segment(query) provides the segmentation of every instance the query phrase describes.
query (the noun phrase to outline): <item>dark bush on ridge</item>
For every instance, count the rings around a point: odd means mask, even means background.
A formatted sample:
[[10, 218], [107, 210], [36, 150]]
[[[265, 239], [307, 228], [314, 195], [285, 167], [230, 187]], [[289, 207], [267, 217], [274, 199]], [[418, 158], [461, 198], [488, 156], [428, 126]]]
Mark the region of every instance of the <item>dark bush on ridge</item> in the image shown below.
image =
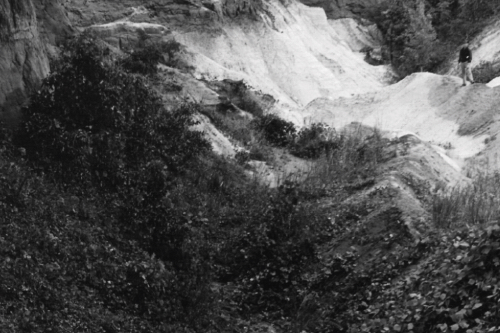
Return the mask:
[[256, 129], [262, 131], [264, 137], [271, 145], [279, 147], [284, 147], [290, 144], [294, 139], [296, 135], [296, 129], [293, 123], [287, 121], [278, 117], [277, 115], [269, 114], [257, 119], [253, 123]]
[[144, 46], [140, 46], [131, 51], [126, 58], [122, 60], [121, 65], [127, 71], [146, 75], [149, 74], [153, 74], [157, 72], [157, 65], [161, 63], [171, 67], [175, 67], [177, 63], [176, 55], [181, 49], [181, 44], [174, 40], [170, 40], [166, 42], [162, 41], [154, 43], [148, 40]]
[[297, 157], [312, 159], [319, 158], [323, 153], [327, 153], [339, 148], [341, 144], [342, 137], [337, 134], [334, 129], [331, 128], [325, 124], [321, 123], [315, 123], [310, 126], [302, 128], [297, 135], [295, 142], [290, 146], [290, 152]]

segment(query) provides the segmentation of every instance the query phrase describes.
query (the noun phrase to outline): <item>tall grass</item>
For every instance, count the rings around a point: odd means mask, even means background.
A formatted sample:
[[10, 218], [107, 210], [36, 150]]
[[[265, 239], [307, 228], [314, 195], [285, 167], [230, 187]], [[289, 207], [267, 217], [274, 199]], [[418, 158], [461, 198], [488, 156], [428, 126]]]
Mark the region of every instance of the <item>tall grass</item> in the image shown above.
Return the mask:
[[318, 159], [306, 176], [302, 184], [303, 188], [308, 190], [317, 189], [322, 189], [327, 192], [336, 191], [340, 188], [348, 184], [359, 184], [373, 178], [376, 174], [376, 168], [382, 159], [383, 148], [385, 140], [377, 129], [371, 129], [357, 125], [357, 126], [346, 129], [335, 139], [339, 141], [338, 149], [333, 150], [322, 156]]
[[472, 183], [464, 186], [456, 186], [443, 191], [436, 191], [433, 196], [432, 207], [433, 220], [436, 226], [444, 228], [448, 228], [462, 224], [471, 225], [485, 224], [497, 221], [500, 215], [500, 172], [479, 171], [474, 173]]

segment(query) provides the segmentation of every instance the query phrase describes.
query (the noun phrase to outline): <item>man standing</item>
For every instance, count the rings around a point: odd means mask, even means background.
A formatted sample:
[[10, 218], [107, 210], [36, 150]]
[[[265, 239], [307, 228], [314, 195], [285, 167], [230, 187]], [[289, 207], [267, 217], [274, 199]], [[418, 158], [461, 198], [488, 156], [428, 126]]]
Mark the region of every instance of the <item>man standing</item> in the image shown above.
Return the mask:
[[469, 46], [467, 42], [461, 47], [459, 55], [459, 60], [458, 60], [461, 70], [461, 74], [463, 81], [463, 86], [466, 86], [467, 79], [468, 80], [474, 85], [474, 81], [471, 70], [470, 65], [472, 58], [472, 54], [469, 48]]

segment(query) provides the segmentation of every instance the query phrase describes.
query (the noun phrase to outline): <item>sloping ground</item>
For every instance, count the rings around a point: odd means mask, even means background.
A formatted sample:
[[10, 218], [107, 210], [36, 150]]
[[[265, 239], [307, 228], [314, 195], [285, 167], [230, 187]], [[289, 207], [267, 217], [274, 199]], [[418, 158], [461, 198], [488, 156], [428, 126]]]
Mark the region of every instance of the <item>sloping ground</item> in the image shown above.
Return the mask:
[[[372, 194], [387, 190], [389, 201], [379, 206], [366, 221], [377, 218], [389, 209], [396, 207], [415, 241], [431, 227], [428, 207], [424, 207], [416, 192], [423, 182], [430, 188], [461, 183], [465, 180], [460, 174], [463, 161], [483, 151], [494, 152], [494, 128], [485, 126], [495, 117], [489, 110], [496, 104], [493, 90], [483, 85], [462, 88], [460, 78], [426, 73], [415, 74], [394, 85], [387, 86], [391, 78], [390, 70], [384, 66], [371, 66], [363, 60], [364, 55], [358, 51], [365, 46], [374, 48], [382, 41], [373, 26], [361, 26], [351, 19], [328, 21], [322, 9], [312, 8], [293, 2], [287, 4], [273, 0], [263, 5], [257, 20], [245, 17], [234, 20], [215, 21], [205, 30], [180, 28], [150, 8], [130, 7], [124, 16], [102, 24], [96, 22], [90, 27], [115, 46], [120, 40], [137, 40], [137, 31], [141, 30], [156, 38], [166, 40], [173, 38], [188, 47], [182, 58], [193, 68], [190, 74], [164, 69], [169, 73], [164, 78], [175, 76], [184, 85], [181, 95], [206, 105], [216, 106], [219, 94], [203, 83], [227, 79], [244, 82], [256, 90], [273, 96], [276, 102], [268, 111], [299, 124], [323, 122], [334, 128], [340, 129], [354, 122], [379, 128], [391, 139], [388, 149], [392, 155], [380, 164], [377, 177], [371, 185], [364, 187], [349, 200], [364, 205], [373, 200]], [[281, 179], [309, 172], [313, 165], [293, 158], [285, 161], [280, 158], [272, 168], [264, 163], [252, 162], [255, 172], [275, 187]], [[200, 117], [200, 127], [212, 139], [214, 150], [232, 157], [238, 149], [217, 130], [206, 117]]]
[[[495, 68], [499, 68], [500, 50], [500, 20], [498, 20], [487, 27], [477, 36], [470, 42], [470, 47], [473, 54], [473, 59], [471, 63], [472, 67], [476, 67], [482, 62], [489, 62], [493, 63]], [[457, 64], [458, 60], [458, 49], [455, 57], [452, 57], [448, 63], [446, 74], [456, 75], [460, 75], [460, 70]]]
[[[281, 115], [298, 123], [325, 122], [337, 129], [344, 127], [356, 129], [365, 126], [375, 126], [383, 132], [380, 161], [367, 179], [360, 176], [351, 183], [341, 183], [351, 195], [340, 203], [327, 195], [311, 202], [331, 212], [331, 221], [337, 231], [324, 246], [325, 259], [350, 258], [352, 250], [358, 257], [352, 261], [352, 272], [361, 274], [325, 273], [327, 313], [320, 313], [322, 317], [346, 316], [345, 304], [356, 310], [357, 321], [364, 321], [357, 314], [375, 304], [394, 304], [408, 294], [398, 295], [399, 299], [376, 297], [393, 283], [395, 275], [402, 281], [411, 274], [402, 270], [424, 257], [410, 258], [409, 247], [425, 246], [425, 239], [434, 229], [429, 205], [436, 191], [445, 186], [464, 183], [468, 180], [460, 173], [463, 160], [476, 164], [479, 160], [477, 154], [492, 160], [498, 148], [497, 89], [481, 85], [461, 87], [460, 78], [426, 73], [415, 74], [392, 86], [386, 87], [387, 68], [370, 66], [363, 62], [362, 55], [351, 51], [366, 43], [370, 45], [372, 39], [342, 40], [358, 33], [347, 19], [345, 29], [334, 30], [320, 10], [293, 3], [284, 6], [281, 2], [273, 2], [264, 8], [260, 21], [252, 21], [248, 16], [237, 23], [228, 20], [223, 24], [214, 23], [202, 33], [192, 27], [177, 30], [180, 21], [190, 13], [211, 18], [220, 16], [218, 11], [209, 11], [193, 4], [192, 12], [176, 6], [178, 18], [170, 25], [169, 20], [155, 9], [125, 7], [138, 4], [134, 1], [120, 2], [110, 1], [115, 12], [93, 12], [92, 19], [85, 18], [84, 10], [71, 12], [89, 24], [112, 44], [118, 46], [121, 38], [134, 37], [140, 29], [158, 38], [175, 38], [188, 46], [187, 60], [194, 68], [192, 72], [162, 67], [161, 83], [180, 90], [172, 99], [189, 98], [210, 107], [218, 106], [221, 94], [207, 82], [226, 79], [243, 80], [258, 90], [271, 94], [279, 101], [272, 107]], [[216, 151], [224, 155], [233, 155], [236, 151], [231, 142], [218, 131], [206, 117], [200, 115], [200, 127], [212, 138]], [[315, 166], [301, 164], [299, 160], [294, 159], [279, 166], [286, 171], [299, 173]], [[360, 155], [369, 150], [373, 136], [367, 135], [366, 146], [355, 147]], [[337, 178], [324, 179], [325, 187], [336, 188]], [[385, 313], [365, 312], [367, 317], [385, 319]], [[81, 253], [86, 244], [79, 242], [70, 250]], [[388, 267], [382, 280], [376, 274], [379, 267]], [[113, 258], [113, 248], [106, 245], [106, 258]], [[388, 331], [385, 326], [378, 330], [361, 327], [359, 331]], [[127, 270], [124, 260], [116, 261], [116, 267]], [[393, 331], [400, 332], [402, 327], [393, 325]], [[61, 217], [60, 222], [67, 226], [67, 218]], [[433, 261], [440, 262], [442, 258], [435, 254]], [[139, 256], [136, 265], [148, 258]], [[125, 281], [129, 287], [141, 284]], [[57, 238], [48, 233], [50, 243]], [[439, 293], [437, 298], [442, 299], [448, 296]], [[412, 322], [405, 326], [411, 332]], [[121, 296], [129, 294], [117, 289]], [[400, 271], [392, 269], [399, 264]], [[394, 319], [387, 319], [392, 326]], [[89, 297], [81, 297], [88, 303]], [[95, 6], [104, 4], [91, 2]]]
[[[469, 181], [460, 172], [460, 168], [444, 154], [444, 149], [431, 145], [411, 133], [391, 139], [382, 139], [381, 153], [372, 177], [359, 179], [350, 185], [353, 194], [343, 201], [340, 205], [330, 198], [323, 199], [320, 205], [325, 208], [329, 208], [338, 215], [332, 217], [334, 222], [344, 226], [339, 234], [329, 244], [329, 253], [343, 255], [348, 251], [356, 251], [359, 256], [359, 265], [363, 266], [363, 260], [370, 256], [373, 251], [388, 253], [397, 252], [399, 242], [419, 243], [434, 230], [431, 199], [433, 194], [437, 193], [448, 185], [465, 185]], [[368, 136], [367, 144], [358, 149], [369, 147], [373, 136]], [[350, 125], [355, 128], [361, 125]]]
[[[258, 92], [269, 94], [275, 100], [265, 109], [299, 125], [323, 121], [337, 130], [353, 122], [377, 127], [396, 140], [408, 133], [414, 133], [426, 148], [418, 152], [414, 151], [402, 159], [423, 169], [431, 168], [436, 175], [436, 179], [424, 172], [420, 178], [433, 178], [432, 183], [437, 183], [439, 178], [444, 182], [454, 184], [459, 180], [457, 174], [464, 159], [472, 157], [483, 151], [485, 156], [494, 156], [497, 130], [495, 126], [495, 90], [482, 85], [462, 88], [457, 77], [423, 73], [415, 74], [394, 85], [387, 86], [393, 77], [387, 66], [371, 66], [363, 60], [364, 54], [357, 52], [366, 46], [374, 48], [382, 41], [374, 26], [361, 25], [350, 19], [328, 21], [323, 9], [310, 7], [294, 2], [271, 1], [265, 3], [250, 15], [239, 15], [237, 10], [227, 13], [229, 1], [221, 5], [215, 2], [205, 3], [192, 2], [189, 8], [169, 2], [159, 5], [143, 7], [140, 2], [130, 0], [125, 2], [109, 1], [93, 3], [87, 8], [75, 1], [69, 2], [70, 17], [76, 25], [96, 31], [112, 45], [133, 44], [141, 31], [158, 40], [169, 40], [174, 38], [186, 47], [182, 56], [188, 71], [164, 68], [163, 81], [174, 80], [182, 88], [177, 98], [187, 98], [210, 107], [218, 106], [221, 95], [206, 83], [225, 80], [242, 81]], [[206, 117], [200, 117], [200, 126], [212, 139], [215, 150], [226, 155], [233, 156], [237, 150], [232, 142], [223, 136]], [[282, 175], [260, 164], [257, 168], [270, 175], [272, 184]], [[290, 169], [282, 162], [278, 169], [302, 172], [310, 169], [307, 164]]]
[[376, 93], [360, 95], [353, 98], [342, 98], [334, 100], [326, 99], [318, 99], [309, 104], [306, 109], [308, 116], [315, 121], [325, 122], [339, 128], [354, 121], [361, 122], [366, 125], [379, 127], [384, 130], [401, 131], [409, 131], [418, 135], [422, 140], [431, 142], [447, 148], [447, 153], [450, 157], [461, 159], [470, 158], [479, 153], [492, 159], [498, 147], [495, 139], [500, 129], [498, 125], [498, 117], [495, 112], [500, 102], [497, 97], [498, 93], [497, 88], [490, 88], [485, 85], [478, 84], [461, 88], [461, 82], [459, 78], [450, 76], [443, 76], [427, 73], [416, 73], [396, 84], [381, 90]]

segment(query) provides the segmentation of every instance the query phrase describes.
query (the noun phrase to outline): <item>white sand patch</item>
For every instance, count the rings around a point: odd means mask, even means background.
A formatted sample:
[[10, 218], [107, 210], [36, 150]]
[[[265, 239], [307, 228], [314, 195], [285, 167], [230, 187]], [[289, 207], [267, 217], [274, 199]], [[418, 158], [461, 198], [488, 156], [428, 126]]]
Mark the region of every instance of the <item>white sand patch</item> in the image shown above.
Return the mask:
[[493, 88], [499, 86], [500, 86], [500, 77], [496, 77], [498, 78], [495, 78], [485, 85], [491, 88]]
[[[229, 79], [242, 81], [259, 91], [271, 95], [278, 101], [271, 112], [300, 125], [315, 122], [324, 122], [337, 129], [354, 122], [377, 127], [384, 131], [392, 131], [394, 136], [412, 135], [450, 149], [438, 152], [444, 161], [455, 169], [461, 166], [452, 159], [463, 160], [484, 152], [487, 157], [500, 149], [500, 140], [494, 140], [500, 132], [500, 116], [495, 115], [500, 106], [497, 96], [500, 78], [485, 85], [462, 87], [460, 78], [453, 76], [443, 76], [427, 73], [414, 74], [394, 85], [388, 86], [391, 76], [389, 66], [369, 66], [358, 51], [365, 46], [376, 47], [379, 42], [379, 35], [373, 26], [361, 26], [352, 19], [328, 21], [323, 10], [292, 2], [284, 6], [279, 0], [270, 0], [266, 5], [260, 21], [247, 20], [227, 21], [221, 25], [220, 31], [174, 31], [172, 35], [189, 49], [188, 61], [194, 68], [195, 79], [218, 80]], [[141, 29], [151, 34], [165, 34], [170, 30], [161, 24], [130, 22], [147, 13], [140, 8], [133, 10], [129, 18], [91, 28], [111, 34], [118, 32]], [[498, 59], [500, 55], [500, 22], [497, 27], [489, 30], [472, 43], [474, 66], [480, 62]], [[234, 146], [205, 119], [200, 126], [212, 139], [215, 150], [225, 155], [234, 155]], [[193, 84], [193, 90], [197, 92], [195, 100], [208, 99], [216, 103], [216, 96]], [[449, 72], [456, 72], [456, 65]]]
[[461, 88], [461, 80], [457, 77], [449, 77], [426, 73], [418, 73], [410, 76], [395, 85], [383, 89], [376, 93], [365, 94], [350, 98], [341, 98], [333, 100], [323, 98], [310, 103], [305, 111], [308, 117], [314, 122], [324, 122], [336, 128], [340, 128], [354, 122], [359, 122], [364, 125], [373, 126], [385, 131], [408, 132], [418, 135], [421, 139], [439, 144], [452, 146], [451, 153], [462, 159], [471, 157], [482, 151], [485, 147], [484, 141], [488, 134], [477, 133], [473, 135], [459, 135], [459, 129], [471, 119], [468, 114], [471, 108], [487, 110], [489, 103], [493, 102], [492, 96], [484, 98], [478, 94], [472, 94], [473, 89], [481, 89], [480, 85]]
[[397, 130], [392, 130], [386, 133], [384, 133], [384, 137], [386, 137], [390, 139], [395, 139], [400, 138], [404, 136], [409, 135], [416, 137], [418, 140], [422, 140], [417, 134], [408, 130], [403, 129], [399, 129]]

